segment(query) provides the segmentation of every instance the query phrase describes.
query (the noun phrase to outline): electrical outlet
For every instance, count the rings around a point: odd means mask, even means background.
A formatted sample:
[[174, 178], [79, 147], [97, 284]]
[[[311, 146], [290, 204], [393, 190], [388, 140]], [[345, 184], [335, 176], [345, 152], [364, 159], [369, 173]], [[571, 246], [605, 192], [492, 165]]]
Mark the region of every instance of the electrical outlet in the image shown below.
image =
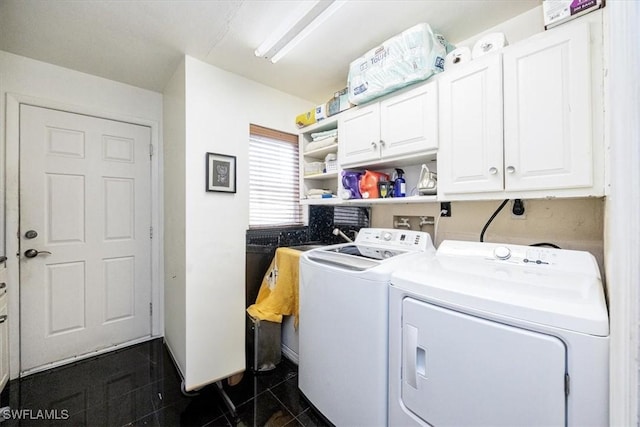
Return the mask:
[[441, 211], [446, 211], [446, 213], [442, 213], [441, 216], [444, 217], [451, 217], [451, 202], [441, 202]]
[[511, 206], [511, 218], [521, 220], [526, 219], [526, 213], [524, 201], [521, 199], [514, 199]]

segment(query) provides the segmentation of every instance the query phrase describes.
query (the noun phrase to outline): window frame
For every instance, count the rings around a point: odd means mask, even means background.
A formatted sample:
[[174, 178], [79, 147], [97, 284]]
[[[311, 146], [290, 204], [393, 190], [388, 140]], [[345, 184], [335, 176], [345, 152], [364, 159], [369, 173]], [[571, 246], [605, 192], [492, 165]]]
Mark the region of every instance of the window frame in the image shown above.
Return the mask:
[[[299, 139], [297, 135], [252, 124], [250, 125], [248, 167], [249, 177], [249, 229], [299, 226], [304, 225], [304, 217], [303, 208], [300, 203]], [[261, 143], [279, 145], [284, 152], [284, 160], [288, 157], [291, 161], [290, 170], [276, 172], [276, 176], [289, 176], [293, 182], [289, 185], [284, 181], [274, 180], [272, 176], [262, 185], [256, 185], [255, 173], [260, 173], [257, 169], [255, 157], [274, 167], [278, 162], [273, 158], [269, 159], [267, 155], [262, 159], [254, 150], [255, 144]], [[282, 194], [290, 193], [292, 199], [279, 203], [274, 199], [269, 199], [265, 196], [272, 188], [282, 200]], [[269, 204], [268, 201], [272, 201], [271, 208], [259, 213], [255, 212], [255, 204]], [[262, 171], [263, 176], [273, 175], [266, 167]], [[257, 196], [255, 191], [263, 193], [261, 201], [256, 201]], [[293, 149], [287, 156], [287, 147], [289, 143]], [[278, 210], [291, 213], [279, 215]], [[275, 221], [269, 221], [269, 216], [273, 217]], [[282, 185], [277, 184], [282, 181]]]

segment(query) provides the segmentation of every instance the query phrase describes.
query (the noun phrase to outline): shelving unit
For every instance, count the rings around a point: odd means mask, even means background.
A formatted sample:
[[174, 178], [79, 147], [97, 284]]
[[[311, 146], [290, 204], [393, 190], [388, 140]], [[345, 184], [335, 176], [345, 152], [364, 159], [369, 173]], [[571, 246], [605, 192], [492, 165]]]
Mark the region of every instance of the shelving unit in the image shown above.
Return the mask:
[[[331, 199], [308, 199], [302, 204], [374, 205], [379, 204], [402, 204], [458, 200], [488, 200], [510, 198], [601, 197], [605, 192], [605, 178], [602, 116], [604, 109], [599, 90], [603, 82], [601, 54], [602, 44], [595, 27], [578, 20], [541, 33], [496, 52], [435, 76], [425, 82], [416, 84], [344, 112], [304, 129], [300, 135], [301, 162], [322, 161], [328, 153], [337, 153], [338, 171], [301, 177], [302, 195], [311, 188], [326, 188], [338, 197]], [[438, 174], [438, 195], [383, 199], [342, 200], [341, 172], [372, 170], [393, 176], [394, 169], [403, 168], [408, 194], [415, 194], [423, 163]], [[339, 128], [339, 143], [305, 152], [313, 132]]]
[[314, 189], [323, 189], [331, 191], [334, 195], [338, 196], [340, 170], [308, 175], [305, 174], [305, 164], [311, 162], [325, 162], [325, 159], [328, 154], [338, 154], [338, 143], [336, 142], [324, 147], [311, 150], [307, 150], [309, 143], [313, 141], [311, 134], [313, 133], [331, 130], [338, 128], [338, 123], [337, 116], [333, 116], [303, 129], [299, 136], [300, 162], [300, 186], [301, 204], [305, 205], [314, 204], [338, 204], [341, 200], [337, 198], [318, 199], [320, 198], [307, 199], [306, 196], [309, 190]]

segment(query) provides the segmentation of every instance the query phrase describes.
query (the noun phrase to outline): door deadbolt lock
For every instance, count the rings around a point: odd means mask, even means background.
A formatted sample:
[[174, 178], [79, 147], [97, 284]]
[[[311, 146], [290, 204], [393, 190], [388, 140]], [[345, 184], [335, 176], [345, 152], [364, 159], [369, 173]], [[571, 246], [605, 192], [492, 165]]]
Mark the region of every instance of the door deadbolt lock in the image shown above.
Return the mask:
[[37, 231], [33, 230], [29, 230], [25, 232], [25, 238], [30, 239], [36, 238], [38, 235]]
[[35, 249], [29, 249], [24, 252], [24, 256], [28, 258], [33, 258], [41, 254], [51, 254], [51, 252], [47, 251], [39, 251]]

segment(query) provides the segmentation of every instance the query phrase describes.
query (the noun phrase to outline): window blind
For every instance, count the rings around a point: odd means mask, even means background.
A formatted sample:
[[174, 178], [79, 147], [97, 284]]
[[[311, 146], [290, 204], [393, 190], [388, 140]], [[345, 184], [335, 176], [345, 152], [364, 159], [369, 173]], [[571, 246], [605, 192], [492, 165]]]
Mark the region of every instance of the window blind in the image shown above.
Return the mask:
[[257, 126], [251, 124], [249, 147], [249, 169], [250, 227], [278, 226], [287, 225], [302, 225], [302, 210], [299, 200], [299, 169], [297, 136]]

